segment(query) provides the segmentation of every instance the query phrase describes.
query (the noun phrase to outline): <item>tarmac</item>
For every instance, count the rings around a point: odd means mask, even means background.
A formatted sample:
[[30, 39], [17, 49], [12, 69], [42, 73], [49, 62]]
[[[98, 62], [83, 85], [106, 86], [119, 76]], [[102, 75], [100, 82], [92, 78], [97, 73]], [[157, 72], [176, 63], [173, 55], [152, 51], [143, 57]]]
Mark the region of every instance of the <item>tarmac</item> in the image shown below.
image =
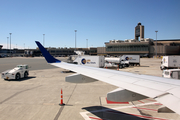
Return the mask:
[[[29, 77], [26, 79], [22, 79], [18, 81], [14, 80], [7, 81], [1, 78], [0, 79], [0, 120], [144, 120], [148, 119], [152, 120], [180, 120], [180, 116], [175, 113], [158, 113], [157, 110], [162, 104], [150, 98], [138, 101], [127, 102], [123, 103], [115, 103], [106, 100], [106, 94], [111, 91], [118, 87], [102, 82], [98, 81], [90, 83], [86, 83], [78, 84], [65, 82], [65, 77], [74, 73], [69, 72], [65, 73], [61, 72], [66, 70], [54, 67], [47, 64], [44, 58], [2, 58], [0, 61], [0, 70], [1, 72], [11, 68], [11, 69], [18, 64], [27, 64], [31, 65]], [[141, 58], [141, 66], [130, 66], [129, 68], [121, 69], [119, 70], [125, 71], [132, 72], [136, 74], [145, 74], [157, 76], [162, 76], [162, 72], [159, 67], [160, 67], [160, 59], [148, 58]], [[64, 106], [59, 105], [61, 98], [61, 88], [63, 91], [63, 100]], [[62, 60], [66, 60], [66, 58], [57, 58]], [[118, 70], [115, 68], [110, 68], [113, 70]]]

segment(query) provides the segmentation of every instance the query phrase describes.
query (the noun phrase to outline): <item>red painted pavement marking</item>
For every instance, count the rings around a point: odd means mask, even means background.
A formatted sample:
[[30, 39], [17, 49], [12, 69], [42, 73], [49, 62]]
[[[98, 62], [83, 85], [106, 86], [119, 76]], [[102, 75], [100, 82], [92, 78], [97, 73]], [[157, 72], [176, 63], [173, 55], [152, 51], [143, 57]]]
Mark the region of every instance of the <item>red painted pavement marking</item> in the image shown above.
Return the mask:
[[88, 118], [99, 120], [104, 120], [100, 118], [91, 117]]
[[93, 117], [89, 117], [89, 118], [97, 120], [107, 120], [105, 119], [97, 118]]
[[145, 102], [143, 102], [139, 100], [138, 99], [139, 102], [143, 103]]
[[[148, 100], [151, 101], [156, 102], [156, 100], [146, 99], [144, 100]], [[153, 104], [160, 105], [164, 105], [160, 103], [155, 103]]]
[[107, 104], [129, 104], [129, 102], [116, 102], [107, 100], [107, 99], [106, 97]]
[[164, 105], [160, 103], [155, 103], [153, 104], [160, 105]]
[[158, 111], [155, 109], [143, 108], [139, 107], [131, 107], [134, 108], [147, 110]]

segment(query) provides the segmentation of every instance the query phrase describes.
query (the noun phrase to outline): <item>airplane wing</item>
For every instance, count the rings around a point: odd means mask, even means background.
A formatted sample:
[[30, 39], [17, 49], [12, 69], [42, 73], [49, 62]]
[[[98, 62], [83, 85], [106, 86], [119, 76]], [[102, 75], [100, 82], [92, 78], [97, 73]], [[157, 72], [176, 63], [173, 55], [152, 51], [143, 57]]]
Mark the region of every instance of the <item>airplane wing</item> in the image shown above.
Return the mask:
[[[108, 83], [115, 86], [119, 87], [119, 88], [109, 93], [109, 98], [111, 98], [115, 100], [123, 101], [128, 100], [136, 100], [132, 98], [134, 98], [139, 99], [145, 97], [143, 96], [153, 98], [167, 107], [177, 113], [180, 114], [180, 93], [179, 95], [180, 87], [180, 81], [178, 80], [159, 77], [147, 75], [137, 74], [127, 72], [110, 70], [108, 69], [98, 68], [80, 65], [66, 63], [56, 59], [50, 55], [48, 51], [37, 41], [36, 42], [43, 55], [49, 64], [69, 70], [76, 72], [76, 73], [84, 76], [90, 78]], [[138, 94], [133, 94], [136, 93]]]

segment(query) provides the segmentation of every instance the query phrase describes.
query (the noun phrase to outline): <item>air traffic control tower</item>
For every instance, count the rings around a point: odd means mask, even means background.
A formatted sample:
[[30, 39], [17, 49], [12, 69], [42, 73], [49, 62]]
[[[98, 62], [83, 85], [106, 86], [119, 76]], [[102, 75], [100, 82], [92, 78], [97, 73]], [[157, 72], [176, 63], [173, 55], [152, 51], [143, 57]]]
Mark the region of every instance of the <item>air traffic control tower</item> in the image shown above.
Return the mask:
[[135, 28], [135, 40], [139, 40], [138, 38], [140, 37], [140, 40], [145, 40], [144, 39], [144, 27], [145, 26], [141, 25], [140, 21]]

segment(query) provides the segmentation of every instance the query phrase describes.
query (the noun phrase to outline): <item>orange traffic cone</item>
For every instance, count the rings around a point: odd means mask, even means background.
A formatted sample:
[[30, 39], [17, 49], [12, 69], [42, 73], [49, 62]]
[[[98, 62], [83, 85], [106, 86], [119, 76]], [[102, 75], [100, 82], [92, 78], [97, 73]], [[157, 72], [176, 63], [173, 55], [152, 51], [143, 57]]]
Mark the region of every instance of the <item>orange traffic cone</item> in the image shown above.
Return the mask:
[[61, 100], [59, 105], [61, 106], [65, 105], [63, 102], [63, 92], [61, 88]]

